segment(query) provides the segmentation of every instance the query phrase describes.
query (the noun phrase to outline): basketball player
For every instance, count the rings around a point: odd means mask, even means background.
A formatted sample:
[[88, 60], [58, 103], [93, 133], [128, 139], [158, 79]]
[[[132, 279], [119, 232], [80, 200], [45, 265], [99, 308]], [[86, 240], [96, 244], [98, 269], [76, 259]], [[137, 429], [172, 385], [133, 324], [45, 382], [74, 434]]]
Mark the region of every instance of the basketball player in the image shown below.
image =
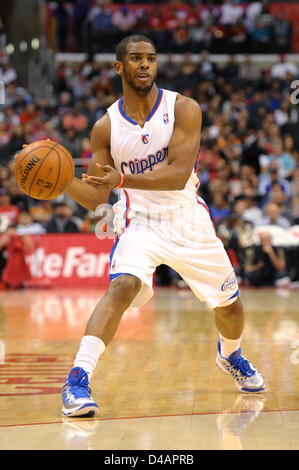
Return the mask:
[[195, 171], [199, 152], [202, 117], [200, 107], [196, 101], [174, 92], [158, 88], [155, 82], [157, 71], [157, 55], [154, 44], [145, 36], [135, 35], [122, 40], [116, 50], [115, 72], [122, 78], [123, 97], [110, 106], [106, 114], [95, 123], [91, 135], [92, 158], [87, 173], [82, 175], [82, 180], [74, 178], [66, 193], [83, 206], [94, 211], [99, 203], [106, 203], [112, 188], [121, 188], [121, 198], [114, 207], [117, 236], [111, 253], [110, 286], [90, 317], [71, 371], [64, 385], [62, 395], [63, 407], [62, 411], [65, 416], [93, 415], [98, 409], [89, 389], [89, 382], [99, 358], [115, 334], [123, 314], [129, 306], [142, 306], [153, 294], [152, 283], [153, 273], [158, 265], [167, 264], [178, 272], [199, 299], [206, 302], [209, 307], [214, 310], [219, 339], [216, 363], [222, 371], [232, 376], [239, 390], [246, 392], [261, 392], [264, 388], [263, 378], [256, 368], [241, 354], [240, 344], [244, 325], [244, 317], [236, 277], [222, 243], [217, 237], [205, 202], [196, 195], [198, 180]]

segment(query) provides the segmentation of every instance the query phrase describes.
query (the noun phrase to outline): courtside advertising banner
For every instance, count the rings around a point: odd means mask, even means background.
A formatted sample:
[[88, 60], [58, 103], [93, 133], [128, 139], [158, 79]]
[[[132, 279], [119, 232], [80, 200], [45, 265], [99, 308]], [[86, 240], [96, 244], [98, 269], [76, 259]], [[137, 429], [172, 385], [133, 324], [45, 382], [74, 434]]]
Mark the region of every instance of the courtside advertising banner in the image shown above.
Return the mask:
[[34, 236], [34, 249], [33, 253], [27, 256], [26, 260], [30, 269], [32, 280], [38, 280], [49, 286], [58, 287], [78, 287], [83, 288], [87, 287], [106, 288], [109, 284], [109, 276], [110, 254], [114, 241], [108, 238], [100, 240], [93, 234], [46, 234], [44, 235]]

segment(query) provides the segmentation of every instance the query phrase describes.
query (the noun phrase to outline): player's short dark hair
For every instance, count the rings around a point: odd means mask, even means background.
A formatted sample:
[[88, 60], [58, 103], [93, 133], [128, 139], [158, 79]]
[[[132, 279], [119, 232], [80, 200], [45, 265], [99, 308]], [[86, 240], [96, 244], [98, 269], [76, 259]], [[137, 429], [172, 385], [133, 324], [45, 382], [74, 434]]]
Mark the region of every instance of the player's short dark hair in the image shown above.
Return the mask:
[[116, 60], [122, 62], [124, 61], [127, 51], [127, 45], [131, 43], [143, 42], [147, 42], [151, 44], [154, 48], [156, 50], [155, 44], [153, 42], [149, 37], [142, 35], [138, 34], [134, 34], [126, 37], [119, 42], [116, 49]]

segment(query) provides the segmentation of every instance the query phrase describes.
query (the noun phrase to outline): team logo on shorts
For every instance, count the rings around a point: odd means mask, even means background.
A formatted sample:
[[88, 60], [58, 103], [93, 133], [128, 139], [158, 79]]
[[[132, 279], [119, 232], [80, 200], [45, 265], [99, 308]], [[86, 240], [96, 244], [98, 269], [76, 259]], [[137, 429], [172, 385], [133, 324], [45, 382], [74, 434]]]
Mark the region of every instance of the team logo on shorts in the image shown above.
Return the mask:
[[143, 143], [146, 144], [150, 143], [149, 142], [149, 134], [143, 134], [141, 138]]
[[221, 287], [221, 291], [225, 291], [228, 289], [235, 289], [233, 288], [237, 287], [237, 281], [236, 277], [234, 273], [233, 273], [228, 277], [226, 278]]

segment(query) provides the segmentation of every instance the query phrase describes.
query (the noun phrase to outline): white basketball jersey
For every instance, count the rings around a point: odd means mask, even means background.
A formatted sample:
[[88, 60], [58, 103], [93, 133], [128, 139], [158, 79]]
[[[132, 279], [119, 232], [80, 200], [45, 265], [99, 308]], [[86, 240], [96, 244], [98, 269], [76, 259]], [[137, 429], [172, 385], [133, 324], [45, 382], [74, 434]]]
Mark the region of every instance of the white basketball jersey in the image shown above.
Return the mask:
[[[108, 109], [111, 125], [111, 155], [116, 168], [126, 174], [139, 174], [151, 172], [163, 167], [167, 166], [168, 145], [173, 133], [175, 120], [174, 111], [177, 93], [160, 88], [157, 100], [143, 127], [126, 115], [122, 106], [122, 98], [111, 105]], [[195, 203], [196, 186], [200, 183], [195, 172], [198, 159], [197, 154], [194, 170], [183, 190], [171, 191], [159, 191], [128, 189], [122, 190], [121, 200], [126, 210], [125, 217], [130, 217], [129, 210], [141, 212], [159, 212], [176, 210], [186, 204]]]

